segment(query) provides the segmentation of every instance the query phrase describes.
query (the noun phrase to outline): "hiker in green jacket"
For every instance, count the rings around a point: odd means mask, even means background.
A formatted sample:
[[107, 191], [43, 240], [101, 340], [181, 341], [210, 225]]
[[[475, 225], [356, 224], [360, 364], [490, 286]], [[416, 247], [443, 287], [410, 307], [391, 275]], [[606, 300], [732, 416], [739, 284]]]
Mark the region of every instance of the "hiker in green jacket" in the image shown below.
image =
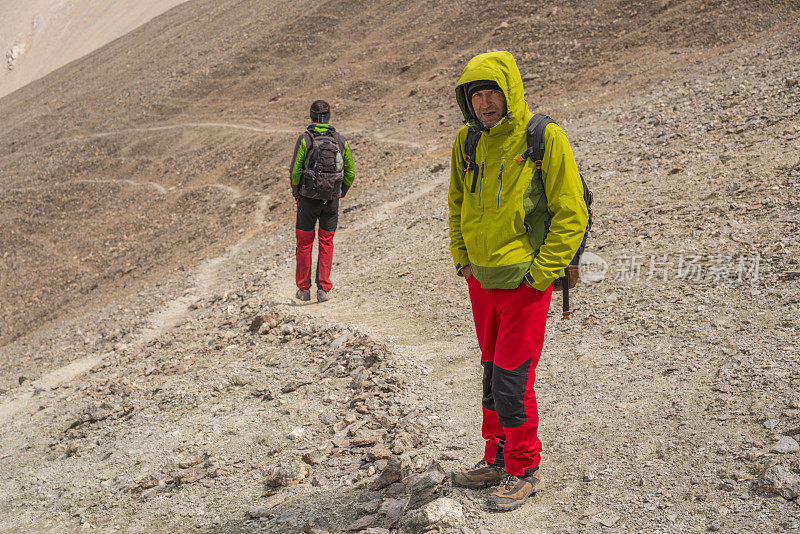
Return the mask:
[[[471, 468], [463, 468], [451, 474], [453, 484], [471, 488], [497, 486], [485, 502], [489, 509], [502, 511], [515, 509], [542, 487], [538, 411], [534, 389], [535, 371], [543, 346], [546, 319], [554, 281], [574, 257], [583, 238], [588, 218], [581, 180], [567, 136], [555, 122], [546, 126], [544, 132], [545, 149], [541, 162], [528, 157], [527, 127], [533, 115], [526, 104], [521, 76], [512, 54], [503, 51], [481, 54], [469, 60], [455, 88], [455, 95], [466, 124], [459, 130], [452, 148], [450, 187], [448, 192], [450, 245], [456, 272], [467, 281], [483, 368], [482, 433], [485, 440], [483, 459]], [[466, 149], [465, 144], [470, 128], [480, 133], [473, 151]], [[543, 170], [541, 179], [536, 175], [537, 164]]]
[[355, 176], [353, 160], [347, 140], [330, 124], [330, 106], [326, 101], [318, 100], [311, 104], [310, 116], [313, 123], [298, 137], [290, 167], [290, 182], [292, 194], [297, 202], [296, 227], [296, 284], [298, 288], [296, 298], [301, 301], [310, 301], [312, 253], [316, 225], [319, 221], [318, 257], [316, 275], [317, 299], [320, 303], [328, 300], [332, 285], [330, 278], [333, 253], [333, 240], [338, 221], [339, 198], [344, 197], [352, 184]]

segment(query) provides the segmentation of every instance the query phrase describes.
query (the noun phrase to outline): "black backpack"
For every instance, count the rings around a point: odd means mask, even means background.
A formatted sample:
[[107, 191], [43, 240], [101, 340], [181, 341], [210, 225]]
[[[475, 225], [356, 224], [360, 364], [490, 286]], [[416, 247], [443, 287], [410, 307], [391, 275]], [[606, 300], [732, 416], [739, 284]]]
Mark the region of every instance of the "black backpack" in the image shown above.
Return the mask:
[[[571, 315], [569, 300], [569, 290], [575, 286], [579, 279], [579, 264], [586, 245], [588, 234], [593, 224], [593, 215], [591, 207], [593, 200], [593, 195], [582, 175], [580, 175], [584, 193], [584, 200], [588, 213], [588, 223], [582, 241], [575, 256], [565, 270], [565, 276], [558, 278], [554, 283], [554, 291], [561, 290], [563, 299], [562, 306], [562, 319], [568, 319]], [[536, 174], [544, 189], [544, 182], [542, 168], [542, 161], [545, 149], [544, 134], [546, 126], [554, 121], [545, 114], [536, 113], [527, 125], [527, 150], [516, 158], [519, 163], [523, 163], [525, 159], [532, 159], [536, 168]], [[481, 135], [481, 130], [470, 125], [465, 141], [464, 151], [466, 159], [466, 170], [475, 172], [476, 178], [478, 170], [475, 164], [477, 144]]]
[[307, 132], [311, 142], [307, 144], [307, 153], [302, 172], [300, 194], [306, 197], [324, 200], [332, 200], [340, 195], [343, 176], [343, 144], [341, 136], [331, 128], [326, 132]]

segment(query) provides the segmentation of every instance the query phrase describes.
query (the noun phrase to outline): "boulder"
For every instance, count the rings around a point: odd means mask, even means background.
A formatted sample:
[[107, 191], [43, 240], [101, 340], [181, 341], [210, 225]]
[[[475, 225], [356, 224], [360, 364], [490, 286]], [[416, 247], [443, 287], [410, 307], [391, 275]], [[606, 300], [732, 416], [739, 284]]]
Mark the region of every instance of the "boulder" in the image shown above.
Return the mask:
[[388, 462], [386, 468], [381, 473], [377, 479], [372, 483], [371, 488], [373, 490], [379, 490], [399, 480], [401, 475], [402, 465], [401, 461], [395, 457], [391, 457]]
[[800, 449], [800, 445], [794, 438], [787, 436], [783, 436], [770, 450], [770, 452], [780, 454], [787, 454], [796, 452]]
[[766, 468], [755, 482], [755, 490], [769, 493], [774, 493], [780, 495], [786, 499], [790, 500], [800, 496], [800, 477], [781, 465], [773, 465]]
[[401, 524], [402, 528], [410, 532], [419, 533], [425, 532], [435, 527], [452, 527], [464, 522], [465, 519], [462, 507], [457, 501], [446, 497], [441, 497], [429, 503], [418, 509], [412, 511], [404, 517]]
[[409, 499], [407, 497], [398, 499], [388, 498], [383, 501], [379, 507], [378, 514], [384, 516], [384, 526], [390, 528], [394, 528], [398, 525], [404, 514], [409, 503]]
[[265, 470], [265, 482], [268, 486], [273, 487], [292, 486], [297, 484], [303, 480], [311, 474], [311, 468], [308, 464], [297, 462], [285, 462], [267, 466]]

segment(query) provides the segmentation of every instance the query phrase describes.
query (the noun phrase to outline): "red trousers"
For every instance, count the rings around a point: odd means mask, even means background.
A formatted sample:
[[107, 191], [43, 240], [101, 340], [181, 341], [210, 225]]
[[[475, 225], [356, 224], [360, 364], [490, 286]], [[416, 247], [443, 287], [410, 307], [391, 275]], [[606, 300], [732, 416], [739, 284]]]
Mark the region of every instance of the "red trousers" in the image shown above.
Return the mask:
[[[311, 285], [312, 249], [315, 235], [314, 229], [307, 231], [296, 229], [296, 283], [298, 288], [302, 290], [309, 289]], [[334, 231], [330, 231], [319, 228], [318, 255], [316, 274], [316, 283], [317, 287], [327, 292], [333, 288], [330, 279], [332, 264]]]
[[469, 292], [478, 341], [482, 353], [481, 362], [484, 370], [482, 408], [483, 412], [482, 435], [486, 441], [484, 460], [504, 469], [509, 475], [524, 476], [531, 474], [539, 464], [542, 446], [537, 434], [539, 424], [537, 403], [534, 389], [535, 371], [542, 351], [547, 313], [551, 302], [552, 286], [543, 292], [522, 284], [517, 289], [484, 289], [472, 275], [468, 280]]

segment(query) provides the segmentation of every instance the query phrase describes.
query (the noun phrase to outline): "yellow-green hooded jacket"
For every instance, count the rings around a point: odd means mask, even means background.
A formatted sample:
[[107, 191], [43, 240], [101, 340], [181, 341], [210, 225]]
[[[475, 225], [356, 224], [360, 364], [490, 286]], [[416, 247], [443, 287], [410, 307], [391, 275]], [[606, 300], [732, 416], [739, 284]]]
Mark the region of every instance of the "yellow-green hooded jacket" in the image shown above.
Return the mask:
[[[467, 264], [483, 288], [516, 288], [526, 279], [534, 288], [544, 291], [571, 261], [582, 241], [588, 219], [581, 180], [567, 136], [556, 123], [549, 124], [545, 130], [545, 151], [542, 163], [544, 187], [536, 177], [534, 162], [529, 158], [520, 164], [514, 159], [527, 149], [526, 128], [533, 115], [524, 99], [522, 79], [514, 58], [508, 51], [480, 54], [468, 62], [455, 88], [456, 98], [467, 123], [459, 131], [452, 148], [451, 177], [448, 196], [449, 210], [450, 246], [457, 273]], [[504, 93], [507, 104], [507, 115], [487, 131], [471, 112], [466, 99], [465, 84], [480, 80], [495, 81]], [[469, 125], [481, 128], [482, 132], [476, 148], [475, 174], [466, 171], [464, 144]]]

